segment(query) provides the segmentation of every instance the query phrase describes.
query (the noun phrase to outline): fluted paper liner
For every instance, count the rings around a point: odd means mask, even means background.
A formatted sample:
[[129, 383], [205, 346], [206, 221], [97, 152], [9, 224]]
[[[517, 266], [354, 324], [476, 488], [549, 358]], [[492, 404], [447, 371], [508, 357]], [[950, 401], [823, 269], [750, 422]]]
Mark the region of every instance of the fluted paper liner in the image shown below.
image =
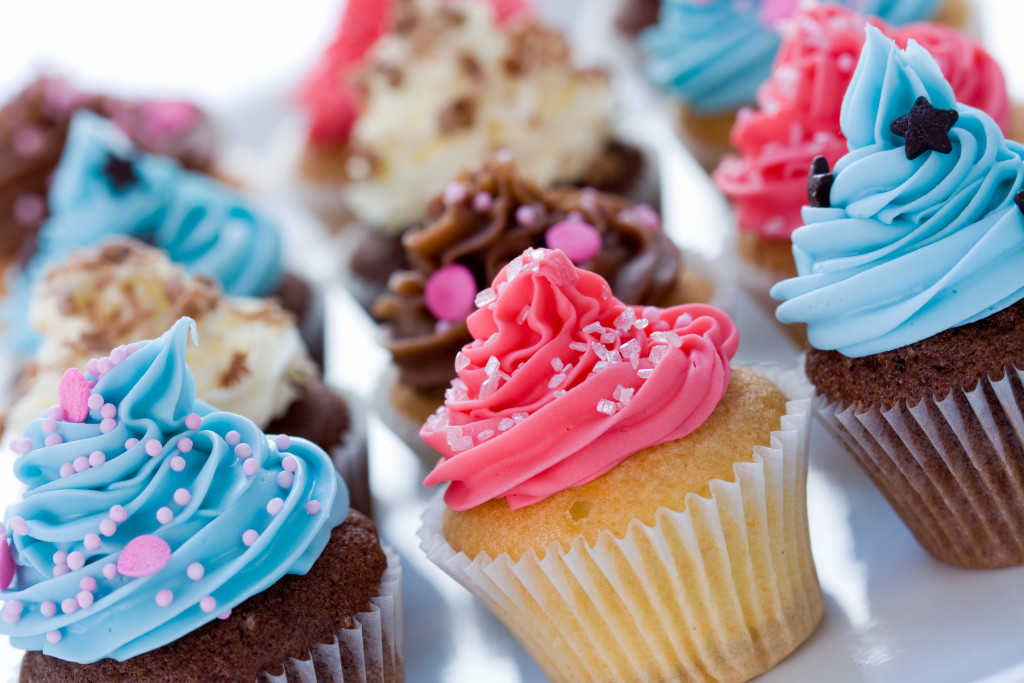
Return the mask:
[[[485, 552], [473, 558], [454, 550], [442, 535], [443, 501], [439, 494], [427, 509], [420, 532], [421, 546], [431, 560], [474, 593], [513, 633], [554, 681], [746, 680], [772, 667], [807, 638], [823, 614], [824, 604], [811, 555], [806, 514], [806, 486], [810, 398], [790, 400], [779, 431], [771, 433], [771, 447], [755, 447], [752, 461], [734, 464], [735, 482], [711, 481], [711, 498], [689, 494], [684, 511], [658, 510], [653, 528], [634, 519], [622, 539], [603, 531], [591, 547], [580, 536], [566, 551], [553, 542], [540, 558], [532, 549], [516, 563], [506, 553], [492, 560]], [[808, 388], [801, 374], [791, 372], [772, 378], [789, 397]]]
[[264, 672], [259, 678], [260, 683], [303, 683], [326, 682], [364, 683], [404, 682], [402, 648], [401, 569], [398, 556], [388, 548], [384, 547], [388, 565], [382, 575], [378, 595], [370, 600], [370, 611], [354, 615], [355, 627], [336, 631], [334, 642], [310, 647], [308, 659], [288, 659], [284, 664], [284, 672], [277, 676]]
[[879, 406], [858, 409], [816, 396], [813, 409], [854, 455], [921, 544], [937, 558], [952, 565], [969, 568], [995, 568], [1024, 564], [1024, 372], [1010, 367], [1000, 381], [983, 378], [971, 392], [956, 387], [942, 401], [930, 396], [909, 407], [905, 401], [885, 410]]

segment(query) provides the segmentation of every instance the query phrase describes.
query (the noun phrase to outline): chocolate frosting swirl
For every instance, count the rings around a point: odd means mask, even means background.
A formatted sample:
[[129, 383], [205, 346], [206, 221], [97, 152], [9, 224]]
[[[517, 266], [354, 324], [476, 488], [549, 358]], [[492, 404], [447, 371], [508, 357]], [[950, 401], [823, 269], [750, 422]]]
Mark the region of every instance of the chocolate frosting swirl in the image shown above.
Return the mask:
[[[452, 378], [451, 358], [471, 339], [464, 322], [440, 322], [426, 308], [423, 290], [430, 275], [443, 266], [461, 263], [472, 271], [478, 290], [486, 288], [504, 266], [529, 247], [545, 247], [545, 232], [554, 225], [575, 216], [593, 227], [602, 238], [598, 254], [577, 264], [606, 278], [616, 297], [631, 305], [665, 305], [677, 286], [682, 265], [680, 251], [662, 231], [658, 214], [649, 207], [590, 189], [548, 189], [517, 175], [514, 162], [496, 158], [475, 172], [464, 172], [446, 191], [432, 200], [428, 208], [429, 224], [405, 234], [403, 241], [411, 270], [397, 272], [391, 279], [388, 293], [376, 300], [373, 314], [385, 322], [384, 344], [392, 354], [403, 383], [421, 391], [442, 390]], [[524, 213], [532, 220], [523, 221]], [[480, 196], [488, 199], [478, 204]]]

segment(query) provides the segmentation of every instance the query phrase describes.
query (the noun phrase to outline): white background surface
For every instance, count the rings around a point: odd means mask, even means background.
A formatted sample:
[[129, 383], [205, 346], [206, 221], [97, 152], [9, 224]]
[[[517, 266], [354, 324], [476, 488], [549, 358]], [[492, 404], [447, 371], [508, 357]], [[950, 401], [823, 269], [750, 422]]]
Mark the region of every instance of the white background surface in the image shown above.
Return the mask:
[[[812, 436], [812, 466], [808, 485], [812, 543], [828, 606], [822, 625], [796, 653], [759, 681], [935, 681], [1024, 682], [1024, 569], [972, 572], [946, 567], [928, 557], [845, 452], [816, 424]], [[334, 30], [339, 10], [334, 0], [303, 0], [291, 4], [266, 0], [179, 0], [169, 2], [54, 0], [0, 0], [0, 99], [6, 99], [44, 66], [72, 75], [79, 82], [115, 93], [184, 96], [196, 99], [225, 124], [224, 138], [231, 155], [259, 159], [262, 147], [284, 115], [289, 91]], [[375, 417], [369, 426], [382, 535], [401, 552], [405, 569], [406, 674], [409, 681], [510, 683], [544, 678], [502, 627], [464, 591], [419, 555], [415, 533], [424, 498], [418, 460]], [[660, 144], [667, 228], [684, 244], [710, 257], [720, 251], [730, 220], [725, 203], [677, 143], [660, 100], [631, 76], [628, 63], [619, 63], [617, 84], [624, 94], [622, 129]], [[388, 358], [373, 343], [373, 328], [350, 300], [336, 290], [330, 298], [330, 371], [333, 379], [369, 397]], [[1024, 4], [1018, 0], [973, 0], [981, 12], [977, 30], [1006, 70], [1013, 99], [1024, 102]], [[541, 11], [569, 27], [590, 58], [626, 51], [602, 32], [610, 0], [547, 0]], [[738, 360], [795, 363], [796, 351], [760, 309], [739, 293], [731, 310], [743, 334]], [[0, 642], [0, 682], [16, 676], [16, 653]], [[0, 502], [14, 497], [12, 482], [0, 480]], [[9, 477], [10, 454], [0, 454], [0, 477]]]

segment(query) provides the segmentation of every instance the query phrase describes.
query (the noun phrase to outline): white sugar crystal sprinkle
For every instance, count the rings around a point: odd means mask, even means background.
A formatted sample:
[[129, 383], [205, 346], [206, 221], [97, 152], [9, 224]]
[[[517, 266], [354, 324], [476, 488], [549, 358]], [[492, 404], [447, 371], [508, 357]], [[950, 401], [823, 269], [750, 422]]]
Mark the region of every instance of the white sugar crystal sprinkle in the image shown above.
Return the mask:
[[504, 418], [498, 422], [498, 431], [504, 431], [514, 426], [515, 422], [510, 418]]
[[475, 298], [475, 305], [479, 308], [491, 303], [496, 300], [496, 295], [493, 289], [489, 288], [479, 291]]
[[481, 386], [479, 392], [479, 399], [484, 400], [492, 396], [497, 389], [500, 379], [497, 375], [495, 375], [488, 378]]
[[500, 367], [500, 362], [497, 357], [492, 355], [489, 358], [485, 366], [485, 374], [489, 377], [493, 377]]
[[596, 410], [607, 415], [613, 415], [617, 409], [617, 405], [613, 402], [606, 399], [602, 399], [597, 402]]
[[518, 424], [524, 420], [529, 417], [529, 413], [523, 412], [512, 413], [512, 418], [515, 424]]
[[657, 366], [665, 356], [669, 349], [669, 347], [664, 345], [660, 345], [652, 347], [649, 357], [653, 365]]
[[611, 344], [615, 342], [618, 338], [618, 334], [614, 331], [606, 328], [601, 337], [601, 342], [604, 344]]
[[506, 281], [498, 284], [497, 291], [497, 295], [501, 296], [505, 290], [508, 286], [508, 281]]
[[548, 389], [554, 389], [561, 385], [566, 379], [566, 374], [555, 374], [551, 379], [548, 384]]
[[608, 357], [608, 349], [604, 346], [596, 342], [591, 342], [591, 348], [600, 361], [607, 361]]
[[585, 352], [588, 348], [586, 344], [581, 342], [574, 342], [569, 342], [569, 348], [575, 351], [580, 352]]
[[470, 360], [468, 356], [461, 351], [459, 351], [455, 358], [455, 370], [458, 372], [466, 368], [470, 364]]
[[560, 372], [564, 366], [563, 362], [560, 358], [556, 357], [551, 359], [551, 363], [552, 369], [556, 372]]
[[462, 451], [467, 450], [473, 447], [473, 441], [472, 437], [468, 435], [458, 438], [452, 446], [453, 451]]
[[516, 319], [516, 324], [521, 325], [526, 321], [529, 316], [530, 312], [530, 305], [524, 305]]
[[560, 389], [556, 391], [555, 391], [553, 395], [557, 398], [567, 393], [568, 392], [564, 389]]
[[453, 447], [457, 440], [463, 436], [462, 428], [457, 426], [450, 426], [446, 428], [446, 438], [448, 445]]
[[585, 334], [599, 334], [604, 330], [604, 326], [599, 322], [595, 322], [587, 325], [581, 330]]
[[614, 320], [614, 325], [616, 329], [622, 332], [628, 331], [631, 326], [636, 322], [636, 317], [632, 307], [628, 307]]
[[649, 321], [645, 318], [640, 318], [634, 323], [634, 327], [638, 329], [645, 329], [649, 325]]
[[626, 388], [621, 385], [617, 385], [615, 390], [613, 393], [613, 397], [619, 404], [624, 406], [630, 402], [634, 393], [634, 388]]
[[596, 363], [592, 370], [592, 373], [597, 373], [602, 371], [606, 369], [612, 365], [607, 361], [600, 361]]
[[654, 368], [644, 368], [646, 369], [641, 369], [637, 371], [637, 375], [642, 379], [647, 379], [651, 377], [654, 371]]
[[480, 432], [477, 436], [478, 440], [482, 442], [487, 440], [494, 436], [495, 433], [494, 430], [488, 430], [484, 430]]

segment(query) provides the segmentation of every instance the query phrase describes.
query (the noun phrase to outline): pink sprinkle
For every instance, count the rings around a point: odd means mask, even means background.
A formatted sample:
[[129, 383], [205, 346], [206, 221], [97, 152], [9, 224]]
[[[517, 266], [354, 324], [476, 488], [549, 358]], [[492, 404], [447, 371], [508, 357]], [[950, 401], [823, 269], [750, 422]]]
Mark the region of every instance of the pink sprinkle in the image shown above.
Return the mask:
[[190, 438], [186, 437], [181, 437], [176, 445], [178, 449], [181, 453], [186, 454], [190, 452], [193, 448], [193, 442]]
[[110, 537], [114, 535], [117, 527], [115, 522], [109, 519], [101, 521], [99, 526], [99, 530], [102, 535], [106, 537]]
[[162, 507], [157, 510], [156, 515], [157, 520], [162, 524], [166, 524], [170, 523], [173, 519], [173, 514], [171, 510], [167, 507]]
[[267, 505], [266, 509], [269, 514], [274, 515], [278, 514], [283, 508], [284, 501], [280, 497], [275, 497], [270, 500]]
[[115, 505], [110, 508], [109, 515], [110, 519], [117, 523], [122, 523], [127, 520], [127, 513], [121, 505]]
[[63, 550], [57, 550], [52, 556], [52, 560], [55, 565], [62, 564], [66, 564], [68, 557], [68, 552]]
[[117, 564], [109, 563], [103, 567], [102, 572], [105, 578], [111, 580], [115, 578], [118, 574]]
[[25, 192], [21, 194], [16, 198], [12, 208], [14, 217], [17, 222], [24, 226], [34, 226], [44, 218], [46, 207], [44, 200], [38, 194]]
[[211, 596], [206, 596], [200, 600], [199, 604], [201, 611], [208, 613], [213, 611], [216, 607], [216, 603], [215, 599]]
[[83, 472], [87, 470], [91, 467], [89, 457], [85, 456], [78, 456], [73, 462], [73, 466], [76, 472]]
[[19, 622], [21, 618], [21, 615], [16, 613], [11, 613], [4, 611], [0, 616], [0, 620], [9, 625], [13, 625]]
[[478, 288], [475, 278], [469, 268], [462, 264], [454, 263], [442, 267], [430, 275], [424, 287], [424, 303], [429, 312], [436, 318], [443, 321], [461, 321], [473, 311]]
[[287, 450], [291, 445], [291, 441], [290, 437], [284, 434], [279, 434], [276, 438], [276, 444], [279, 450]]
[[76, 601], [79, 607], [83, 609], [90, 607], [94, 602], [94, 596], [92, 592], [84, 590], [76, 594]]
[[114, 418], [117, 414], [117, 407], [110, 403], [104, 403], [100, 410], [101, 417], [106, 418]]
[[30, 439], [23, 437], [11, 441], [11, 447], [12, 451], [20, 455], [28, 453], [32, 448], [32, 443]]
[[156, 604], [161, 607], [168, 607], [173, 601], [173, 593], [167, 589], [162, 589], [156, 593], [155, 599]]
[[59, 564], [54, 567], [53, 573], [54, 577], [60, 577], [69, 574], [70, 570], [67, 564]]
[[74, 551], [68, 554], [67, 562], [68, 568], [75, 572], [85, 566], [85, 558], [83, 553], [79, 551]]
[[188, 577], [194, 581], [198, 581], [202, 579], [205, 573], [203, 565], [197, 562], [189, 564], [186, 571]]
[[198, 430], [201, 425], [201, 419], [199, 415], [195, 413], [190, 413], [185, 419], [185, 423], [187, 428], [191, 430]]
[[126, 357], [126, 353], [123, 346], [119, 346], [112, 350], [109, 357], [112, 363], [116, 365], [121, 363]]
[[61, 477], [65, 477], [70, 476], [76, 473], [74, 466], [70, 463], [66, 463], [62, 465], [59, 471]]
[[37, 126], [31, 124], [27, 124], [16, 129], [9, 140], [12, 148], [17, 155], [24, 158], [30, 158], [40, 153], [43, 149], [45, 145], [45, 136], [42, 130]]
[[536, 208], [528, 205], [523, 205], [518, 207], [515, 213], [516, 222], [523, 226], [529, 227], [535, 224], [539, 218], [539, 214]]
[[19, 516], [16, 516], [10, 519], [9, 525], [13, 532], [20, 535], [28, 535], [28, 529], [27, 524], [23, 518]]
[[126, 440], [124, 446], [125, 450], [129, 450], [135, 447], [140, 441], [136, 438], [133, 437]]
[[144, 446], [146, 453], [152, 457], [155, 457], [161, 454], [162, 450], [162, 445], [158, 439], [148, 439]]
[[491, 194], [487, 192], [481, 191], [476, 194], [473, 199], [473, 209], [479, 212], [484, 212], [489, 210], [493, 204], [493, 198]]
[[222, 620], [226, 620], [230, 617], [232, 613], [232, 612], [231, 608], [220, 615], [219, 614], [218, 619]]
[[137, 342], [133, 342], [125, 346], [126, 357], [131, 355], [138, 351], [142, 347]]
[[112, 369], [113, 369], [113, 364], [109, 358], [102, 358], [97, 361], [97, 368], [99, 369], [100, 375], [104, 375]]
[[104, 404], [103, 398], [100, 394], [92, 393], [88, 399], [87, 404], [90, 409], [96, 410], [100, 410]]
[[46, 417], [50, 418], [56, 421], [64, 419], [64, 411], [59, 405], [55, 405], [48, 408], [45, 413]]
[[236, 446], [240, 442], [241, 438], [239, 432], [235, 430], [230, 430], [225, 436], [225, 441], [231, 446]]
[[61, 641], [62, 636], [60, 630], [54, 630], [47, 632], [46, 639], [50, 644], [55, 644]]
[[186, 465], [186, 461], [180, 456], [173, 456], [170, 461], [170, 467], [173, 471], [178, 472], [183, 471]]
[[79, 583], [80, 590], [93, 592], [97, 590], [97, 584], [96, 580], [92, 577], [83, 577]]
[[106, 458], [105, 454], [101, 451], [98, 450], [91, 453], [88, 459], [89, 464], [93, 467], [98, 467], [102, 465], [106, 462]]
[[40, 613], [45, 617], [50, 617], [54, 616], [57, 612], [57, 608], [55, 602], [48, 600], [41, 603], [40, 608]]
[[42, 425], [41, 424], [42, 430], [46, 433], [52, 433], [56, 431], [57, 427], [57, 422], [54, 418], [50, 417], [43, 418]]
[[282, 466], [285, 471], [290, 472], [295, 472], [298, 467], [298, 459], [291, 455], [288, 455], [283, 459]]
[[11, 599], [4, 604], [3, 613], [20, 614], [24, 611], [24, 605], [22, 601], [17, 599]]
[[249, 444], [243, 443], [239, 443], [234, 449], [234, 453], [236, 457], [244, 459], [250, 457], [252, 453], [252, 450]]
[[167, 542], [157, 536], [149, 535], [140, 535], [128, 542], [122, 551], [117, 562], [117, 569], [120, 574], [134, 578], [147, 576], [157, 571], [166, 565], [171, 556], [171, 549]]
[[322, 508], [321, 504], [317, 501], [313, 500], [308, 502], [305, 507], [307, 513], [311, 515], [315, 515], [319, 513]]
[[58, 385], [58, 391], [59, 401], [64, 417], [68, 422], [81, 423], [87, 418], [89, 410], [88, 402], [90, 394], [86, 379], [80, 370], [76, 368], [69, 368], [64, 373]]
[[[89, 360], [86, 365], [86, 372], [95, 377], [99, 375], [98, 363], [98, 359], [93, 358]], [[95, 409], [97, 409], [101, 406], [95, 406]]]
[[467, 197], [468, 194], [466, 186], [462, 183], [457, 181], [453, 181], [448, 183], [444, 190], [444, 201], [449, 206], [463, 202]]
[[77, 601], [73, 598], [67, 598], [62, 601], [61, 605], [61, 609], [64, 614], [71, 614], [75, 612], [79, 607]]
[[290, 489], [293, 484], [294, 476], [291, 472], [285, 471], [283, 471], [278, 474], [277, 480], [278, 484], [281, 488]]
[[594, 258], [600, 251], [602, 243], [602, 237], [594, 227], [583, 221], [575, 221], [565, 220], [556, 224], [547, 230], [545, 234], [545, 242], [547, 247], [551, 249], [561, 249], [574, 264], [579, 264]]
[[183, 488], [178, 488], [174, 493], [173, 498], [176, 503], [181, 506], [185, 506], [189, 503], [191, 499], [191, 495], [188, 490]]
[[51, 434], [45, 438], [44, 444], [49, 447], [55, 446], [63, 443], [62, 437], [57, 434]]
[[95, 550], [99, 548], [101, 544], [101, 540], [98, 534], [92, 533], [88, 533], [84, 538], [83, 542], [86, 549], [91, 550]]
[[259, 537], [259, 533], [252, 529], [249, 529], [244, 532], [242, 536], [242, 541], [247, 547], [251, 547], [257, 540]]
[[101, 420], [100, 427], [100, 431], [105, 434], [113, 430], [116, 426], [116, 420], [109, 418], [105, 418]]
[[244, 474], [250, 476], [254, 475], [259, 469], [259, 462], [254, 458], [249, 458], [243, 461], [242, 468]]
[[11, 549], [1, 525], [0, 526], [0, 590], [7, 590], [13, 579], [15, 569], [15, 565]]

